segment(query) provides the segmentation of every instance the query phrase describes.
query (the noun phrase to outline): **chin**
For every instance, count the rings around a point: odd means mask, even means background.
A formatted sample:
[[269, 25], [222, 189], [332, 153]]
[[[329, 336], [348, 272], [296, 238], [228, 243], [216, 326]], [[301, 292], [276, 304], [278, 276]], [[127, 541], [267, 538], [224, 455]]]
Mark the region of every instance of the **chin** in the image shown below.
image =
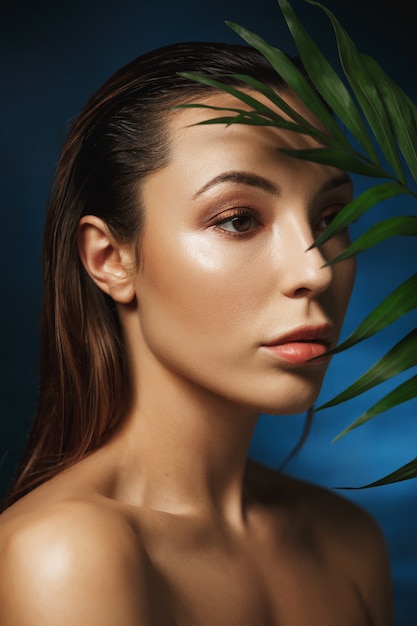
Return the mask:
[[276, 415], [294, 415], [308, 411], [316, 403], [320, 389], [308, 389], [304, 388], [296, 393], [285, 392], [285, 394], [271, 394], [265, 393], [262, 398], [255, 399], [251, 402], [250, 400], [244, 403], [246, 408], [259, 414]]
[[316, 402], [321, 390], [324, 372], [317, 372], [315, 376], [310, 377], [300, 376], [289, 376], [279, 384], [271, 385], [271, 381], [257, 390], [258, 401], [256, 409], [258, 413], [273, 415], [294, 415], [308, 411]]
[[290, 403], [283, 404], [282, 401], [280, 402], [265, 404], [258, 410], [258, 414], [275, 415], [294, 415], [306, 412], [313, 407], [317, 397], [316, 395], [315, 397], [308, 401], [303, 402], [297, 401]]

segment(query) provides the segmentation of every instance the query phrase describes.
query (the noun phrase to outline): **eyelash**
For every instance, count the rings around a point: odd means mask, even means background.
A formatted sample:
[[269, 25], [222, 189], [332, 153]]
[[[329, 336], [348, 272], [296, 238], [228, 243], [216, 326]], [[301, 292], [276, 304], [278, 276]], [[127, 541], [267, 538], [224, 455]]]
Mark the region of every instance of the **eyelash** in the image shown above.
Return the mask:
[[[250, 236], [261, 224], [259, 218], [255, 212], [246, 207], [235, 209], [228, 215], [215, 222], [213, 226], [224, 234], [231, 237], [240, 237]], [[341, 203], [333, 205], [327, 209], [328, 211], [319, 219], [315, 228], [316, 231], [324, 231], [331, 223], [344, 207], [345, 205]], [[241, 217], [246, 218], [250, 218], [252, 221], [252, 225], [246, 230], [239, 231], [226, 228], [223, 226], [226, 224]], [[324, 220], [329, 220], [327, 224], [323, 227], [318, 226]]]
[[[214, 223], [214, 227], [220, 230], [228, 236], [235, 237], [243, 237], [248, 236], [255, 230], [260, 226], [260, 222], [257, 216], [252, 211], [247, 208], [243, 208], [239, 209], [234, 209], [230, 214]], [[248, 228], [247, 230], [237, 231], [239, 230], [229, 230], [228, 228], [224, 228], [224, 225], [228, 223], [239, 218], [249, 218], [252, 220], [252, 224]]]
[[[343, 204], [336, 204], [328, 208], [334, 210], [329, 210], [329, 212], [325, 214], [319, 219], [315, 228], [316, 231], [320, 230], [322, 231], [326, 230], [326, 229], [342, 210], [343, 209], [345, 205]], [[329, 221], [325, 226], [321, 228], [319, 225], [322, 221], [327, 220], [325, 219], [329, 219]]]

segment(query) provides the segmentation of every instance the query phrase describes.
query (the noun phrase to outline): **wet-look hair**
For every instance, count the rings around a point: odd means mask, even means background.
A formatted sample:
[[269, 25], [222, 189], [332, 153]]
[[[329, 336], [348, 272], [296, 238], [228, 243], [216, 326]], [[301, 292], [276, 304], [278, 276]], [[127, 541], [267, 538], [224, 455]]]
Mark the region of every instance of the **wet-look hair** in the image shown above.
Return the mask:
[[92, 97], [76, 119], [65, 143], [58, 164], [46, 217], [43, 251], [43, 277], [44, 281], [41, 336], [40, 386], [38, 407], [21, 465], [14, 480], [4, 507], [101, 446], [120, 423], [130, 398], [126, 353], [115, 303], [88, 276], [80, 260], [77, 247], [77, 230], [81, 216], [91, 214], [102, 218], [117, 241], [137, 246], [140, 255], [140, 237], [143, 219], [141, 184], [145, 177], [168, 163], [170, 157], [168, 127], [173, 105], [201, 98], [215, 92], [214, 88], [181, 76], [179, 72], [193, 72], [214, 77], [229, 85], [244, 86], [231, 74], [246, 73], [280, 92], [288, 89], [282, 79], [259, 52], [249, 47], [229, 44], [196, 42], [169, 45], [144, 54], [117, 71]]

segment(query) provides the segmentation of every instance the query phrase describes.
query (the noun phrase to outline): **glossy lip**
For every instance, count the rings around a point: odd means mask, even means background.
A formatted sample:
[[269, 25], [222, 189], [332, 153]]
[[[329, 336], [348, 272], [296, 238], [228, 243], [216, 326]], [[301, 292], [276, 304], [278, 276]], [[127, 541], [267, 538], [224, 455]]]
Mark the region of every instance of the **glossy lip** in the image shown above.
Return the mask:
[[296, 364], [307, 364], [311, 365], [321, 363], [329, 358], [326, 354], [331, 346], [334, 335], [333, 327], [328, 324], [313, 326], [304, 326], [296, 328], [281, 336], [269, 342], [262, 344], [262, 346], [270, 351], [275, 355], [289, 362]]

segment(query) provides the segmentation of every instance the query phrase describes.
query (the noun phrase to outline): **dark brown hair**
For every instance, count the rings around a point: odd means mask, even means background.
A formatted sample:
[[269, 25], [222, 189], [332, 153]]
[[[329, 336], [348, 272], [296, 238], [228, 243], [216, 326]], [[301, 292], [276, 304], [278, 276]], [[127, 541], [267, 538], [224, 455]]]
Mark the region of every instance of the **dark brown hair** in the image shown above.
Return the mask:
[[215, 43], [181, 43], [160, 48], [139, 57], [115, 73], [89, 101], [75, 122], [64, 146], [58, 165], [45, 227], [43, 262], [44, 291], [41, 338], [41, 371], [39, 405], [22, 463], [6, 501], [7, 505], [103, 444], [119, 423], [129, 398], [129, 382], [124, 348], [116, 308], [112, 300], [91, 281], [80, 262], [77, 250], [76, 236], [79, 219], [86, 214], [96, 214], [105, 221], [116, 238], [127, 243], [139, 238], [141, 227], [140, 185], [145, 176], [167, 163], [169, 145], [166, 128], [171, 105], [202, 96], [214, 89], [180, 76], [178, 72], [197, 72], [204, 75], [219, 76], [228, 84], [243, 86], [232, 74], [245, 73], [278, 90], [286, 87], [282, 80], [260, 53], [250, 47]]

